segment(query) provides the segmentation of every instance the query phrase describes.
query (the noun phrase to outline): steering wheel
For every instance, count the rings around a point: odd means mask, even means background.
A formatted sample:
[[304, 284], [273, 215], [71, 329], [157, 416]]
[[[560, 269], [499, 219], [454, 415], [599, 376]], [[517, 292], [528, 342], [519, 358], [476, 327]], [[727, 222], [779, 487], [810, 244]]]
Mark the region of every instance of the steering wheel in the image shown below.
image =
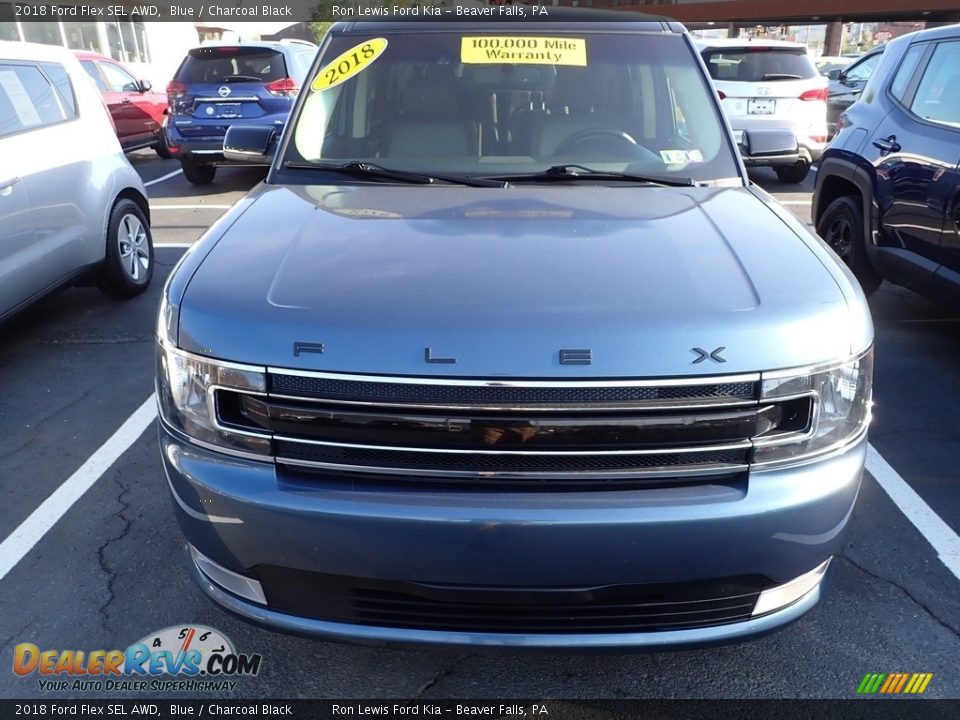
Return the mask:
[[578, 145], [583, 145], [592, 141], [601, 141], [597, 143], [605, 147], [602, 151], [617, 156], [625, 150], [629, 151], [632, 156], [637, 156], [640, 147], [635, 139], [625, 131], [611, 128], [587, 128], [578, 131], [566, 138], [556, 149], [553, 154], [557, 156], [569, 153]]

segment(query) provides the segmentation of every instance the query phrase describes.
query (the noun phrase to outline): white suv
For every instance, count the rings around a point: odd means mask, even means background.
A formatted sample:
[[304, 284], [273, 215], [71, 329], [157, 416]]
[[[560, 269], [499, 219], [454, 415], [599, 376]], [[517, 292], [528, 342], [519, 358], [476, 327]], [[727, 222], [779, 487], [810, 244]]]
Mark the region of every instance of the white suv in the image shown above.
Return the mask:
[[55, 289], [71, 283], [93, 281], [109, 294], [129, 298], [146, 290], [153, 274], [153, 250], [146, 193], [143, 183], [122, 152], [101, 95], [72, 53], [64, 48], [20, 42], [0, 41], [0, 321]]
[[[799, 183], [805, 179], [812, 164], [820, 158], [827, 141], [827, 79], [819, 74], [804, 44], [769, 40], [733, 39], [729, 40], [701, 40], [697, 44], [719, 95], [724, 112], [730, 123], [746, 164], [772, 166], [783, 183]], [[748, 147], [743, 144], [744, 132], [759, 129], [786, 129], [795, 132], [798, 146], [795, 152], [770, 155], [751, 155]]]

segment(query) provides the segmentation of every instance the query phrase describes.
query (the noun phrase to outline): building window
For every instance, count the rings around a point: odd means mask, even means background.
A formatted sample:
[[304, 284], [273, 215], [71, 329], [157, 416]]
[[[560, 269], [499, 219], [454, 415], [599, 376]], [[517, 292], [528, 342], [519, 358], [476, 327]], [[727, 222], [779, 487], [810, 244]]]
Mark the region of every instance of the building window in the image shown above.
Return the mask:
[[123, 58], [124, 62], [139, 62], [137, 50], [136, 40], [134, 36], [133, 26], [131, 22], [120, 22], [119, 25], [121, 32], [125, 57]]
[[126, 63], [134, 62], [149, 62], [149, 53], [146, 40], [146, 30], [144, 24], [140, 22], [134, 23], [126, 21], [106, 23], [106, 27], [109, 46], [110, 56], [115, 60]]
[[97, 27], [96, 22], [68, 22], [63, 24], [65, 34], [67, 41], [67, 46], [72, 49], [96, 52], [101, 52]]
[[[20, 41], [21, 39], [15, 22], [9, 21], [0, 21], [0, 40]], [[12, 3], [4, 2], [0, 2], [0, 18], [14, 18], [14, 8]]]
[[117, 22], [105, 23], [109, 48], [109, 55], [115, 60], [121, 61], [125, 60], [123, 46], [121, 36]]
[[133, 25], [136, 42], [137, 43], [138, 55], [140, 62], [149, 63], [151, 58], [150, 57], [149, 48], [147, 40], [146, 24], [142, 22], [134, 22]]
[[25, 41], [53, 45], [63, 45], [63, 40], [58, 22], [31, 22], [21, 22], [21, 26]]

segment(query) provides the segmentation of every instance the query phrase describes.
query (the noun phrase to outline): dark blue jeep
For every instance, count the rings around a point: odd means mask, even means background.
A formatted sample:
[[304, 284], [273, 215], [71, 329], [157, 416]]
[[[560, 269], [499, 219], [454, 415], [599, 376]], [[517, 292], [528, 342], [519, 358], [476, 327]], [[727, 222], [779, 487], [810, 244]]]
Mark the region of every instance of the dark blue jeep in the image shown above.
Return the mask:
[[818, 232], [855, 273], [867, 294], [873, 292], [884, 278], [946, 304], [960, 305], [960, 46], [960, 26], [956, 25], [913, 33], [889, 43], [880, 64], [859, 100], [841, 116], [837, 134], [821, 160], [813, 198], [812, 215]]

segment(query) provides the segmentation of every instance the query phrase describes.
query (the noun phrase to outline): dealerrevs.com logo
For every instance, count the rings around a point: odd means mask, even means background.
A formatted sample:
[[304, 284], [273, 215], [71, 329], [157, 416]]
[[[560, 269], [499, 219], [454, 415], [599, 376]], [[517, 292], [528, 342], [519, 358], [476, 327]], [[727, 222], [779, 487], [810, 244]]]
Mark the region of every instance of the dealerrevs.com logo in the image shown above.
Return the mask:
[[148, 636], [122, 650], [42, 649], [33, 643], [25, 642], [15, 645], [13, 657], [13, 672], [20, 677], [36, 677], [41, 691], [172, 691], [195, 690], [227, 691], [235, 689], [239, 677], [258, 675], [262, 655], [238, 653], [229, 638], [213, 628], [192, 625], [168, 627]]

